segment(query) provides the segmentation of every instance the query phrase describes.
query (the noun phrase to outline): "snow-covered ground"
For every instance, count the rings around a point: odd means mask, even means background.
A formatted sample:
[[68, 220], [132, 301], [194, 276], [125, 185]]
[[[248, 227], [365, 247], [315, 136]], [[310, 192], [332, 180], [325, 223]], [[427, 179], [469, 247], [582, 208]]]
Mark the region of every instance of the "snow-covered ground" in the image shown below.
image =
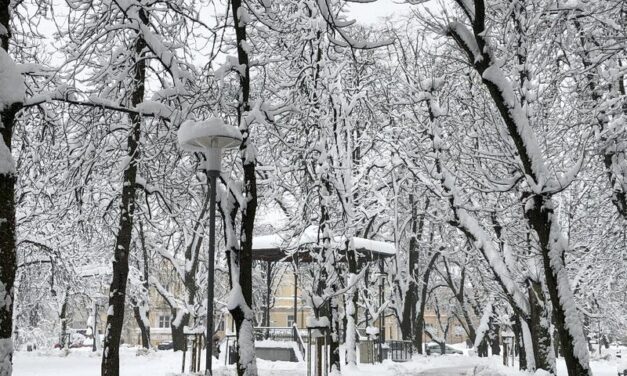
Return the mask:
[[[390, 361], [375, 365], [360, 365], [355, 369], [345, 368], [341, 374], [348, 376], [390, 376], [421, 375], [427, 376], [440, 375], [450, 375], [449, 371], [459, 369], [459, 375], [506, 376], [529, 376], [511, 367], [502, 366], [500, 357], [482, 358], [456, 355], [429, 357], [416, 356], [411, 362], [397, 363]], [[100, 353], [93, 353], [88, 349], [74, 349], [65, 357], [61, 351], [37, 352], [16, 352], [14, 359], [14, 376], [100, 376]], [[181, 365], [181, 352], [159, 351], [137, 357], [135, 349], [122, 348], [121, 353], [121, 374], [125, 376], [167, 376], [179, 374]], [[258, 360], [259, 376], [297, 376], [306, 374], [306, 363], [276, 362]], [[616, 360], [610, 360], [594, 360], [591, 365], [595, 376], [616, 376]], [[222, 359], [214, 363], [215, 370], [214, 375], [223, 376], [236, 374], [233, 367], [225, 367]], [[558, 376], [567, 376], [564, 362], [561, 358], [558, 362]]]

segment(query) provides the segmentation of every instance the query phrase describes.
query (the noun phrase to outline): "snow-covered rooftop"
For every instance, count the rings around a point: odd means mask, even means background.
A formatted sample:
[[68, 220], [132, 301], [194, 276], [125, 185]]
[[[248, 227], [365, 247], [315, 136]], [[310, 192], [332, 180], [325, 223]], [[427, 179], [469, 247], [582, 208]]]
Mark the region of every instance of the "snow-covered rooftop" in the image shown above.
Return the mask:
[[[305, 250], [318, 247], [318, 229], [314, 225], [306, 229], [297, 237], [292, 238], [288, 235], [278, 233], [253, 237], [253, 258], [258, 260], [277, 261], [290, 259], [294, 253], [301, 253]], [[390, 257], [396, 254], [396, 249], [394, 244], [390, 242], [353, 237], [352, 244], [355, 250], [363, 254], [368, 254], [379, 257]], [[331, 246], [340, 250], [345, 249], [346, 237], [342, 236], [336, 236], [332, 241]]]

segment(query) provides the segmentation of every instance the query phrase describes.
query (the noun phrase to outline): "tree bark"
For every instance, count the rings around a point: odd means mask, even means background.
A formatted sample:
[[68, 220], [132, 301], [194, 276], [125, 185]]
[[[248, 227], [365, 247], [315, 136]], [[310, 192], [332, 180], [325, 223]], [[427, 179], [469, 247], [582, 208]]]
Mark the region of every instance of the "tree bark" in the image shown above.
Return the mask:
[[[343, 334], [345, 346], [345, 364], [356, 365], [357, 363], [357, 346], [358, 336], [357, 332], [358, 314], [358, 295], [356, 292], [357, 287], [353, 285], [348, 287], [348, 291], [343, 298], [345, 302], [344, 309], [345, 314], [343, 322], [344, 326]], [[346, 241], [346, 255], [348, 263], [348, 284], [356, 283], [355, 278], [358, 272], [358, 268], [356, 254], [355, 250], [349, 246], [350, 241]]]
[[499, 336], [498, 334], [500, 329], [500, 325], [496, 324], [494, 324], [490, 334], [490, 343], [493, 357], [495, 355], [500, 355], [501, 347], [500, 349], [499, 340]]
[[[446, 272], [445, 280], [459, 304], [463, 317], [463, 322], [467, 323], [464, 328], [470, 340], [475, 344], [476, 336], [476, 331], [472, 322], [470, 315], [466, 306], [464, 290], [466, 274], [466, 269], [463, 265], [461, 268], [461, 275], [458, 289], [455, 285], [452, 275], [448, 266], [448, 263], [445, 258], [443, 261]], [[461, 324], [462, 322], [458, 315], [456, 315]]]
[[238, 123], [243, 139], [240, 147], [244, 176], [244, 196], [246, 200], [246, 204], [242, 209], [240, 236], [240, 247], [237, 253], [230, 256], [237, 265], [239, 272], [237, 281], [241, 289], [242, 296], [244, 301], [230, 311], [235, 322], [239, 354], [237, 362], [237, 372], [239, 376], [251, 376], [256, 375], [257, 371], [254, 352], [253, 313], [251, 308], [253, 305], [252, 282], [252, 252], [253, 232], [257, 206], [256, 163], [253, 153], [248, 153], [247, 149], [252, 148], [250, 134], [250, 124], [247, 116], [250, 109], [250, 67], [249, 58], [246, 46], [247, 42], [246, 24], [248, 16], [246, 7], [241, 0], [231, 0], [231, 9], [235, 31], [237, 47], [238, 62], [243, 68], [239, 75], [240, 84], [238, 109]]
[[148, 349], [151, 347], [150, 342], [150, 332], [149, 311], [149, 307], [148, 303], [149, 299], [149, 272], [148, 253], [145, 242], [145, 236], [143, 230], [143, 225], [141, 221], [139, 223], [139, 229], [142, 252], [143, 265], [142, 270], [142, 289], [139, 300], [134, 302], [133, 309], [135, 319], [140, 330], [142, 347]]
[[536, 196], [528, 198], [534, 200], [534, 206], [526, 212], [530, 224], [538, 236], [543, 262], [546, 285], [552, 303], [556, 329], [557, 329], [569, 376], [588, 376], [592, 373], [586, 360], [581, 360], [575, 348], [576, 334], [572, 331], [578, 329], [573, 327], [574, 323], [566, 324], [567, 311], [570, 316], [579, 314], [571, 310], [572, 307], [565, 306], [563, 298], [573, 292], [563, 290], [571, 288], [565, 285], [566, 272], [565, 267], [564, 252], [551, 248], [560, 246], [559, 239], [555, 239], [556, 234], [553, 233], [557, 225], [553, 223], [554, 213], [551, 197]]
[[141, 309], [139, 305], [135, 305], [133, 308], [134, 317], [140, 330], [141, 340], [141, 346], [146, 349], [150, 349], [150, 336], [149, 332], [151, 327], [145, 325]]
[[[417, 282], [419, 279], [419, 242], [422, 238], [422, 232], [424, 224], [424, 213], [418, 217], [417, 206], [414, 195], [410, 193], [409, 198], [411, 207], [412, 229], [412, 233], [409, 245], [408, 275], [409, 281], [408, 289], [403, 304], [403, 310], [401, 324], [401, 331], [403, 340], [411, 340], [415, 335], [416, 330], [420, 330], [418, 327], [416, 311], [418, 300], [419, 287]], [[425, 205], [425, 213], [429, 206], [429, 200], [427, 197]]]
[[529, 365], [527, 359], [522, 326], [521, 319], [520, 315], [514, 313], [512, 317], [512, 329], [515, 336], [512, 345], [511, 351], [515, 353], [518, 352], [519, 360], [519, 370], [529, 370]]
[[530, 317], [529, 323], [531, 334], [533, 339], [532, 343], [536, 362], [536, 367], [550, 372], [556, 374], [555, 358], [553, 355], [550, 330], [550, 317], [546, 309], [546, 302], [541, 282], [530, 280], [529, 285]]
[[477, 355], [480, 357], [487, 357], [488, 355], [488, 340], [487, 336], [484, 336], [479, 345], [477, 348]]
[[[190, 316], [189, 312], [179, 313], [182, 308], [171, 308], [171, 321], [170, 325], [173, 345], [173, 351], [187, 351], [187, 343], [184, 332], [184, 327], [188, 325]], [[181, 320], [177, 321], [176, 319], [180, 314]]]
[[414, 328], [413, 338], [414, 346], [417, 350], [419, 354], [423, 354], [423, 338], [424, 316], [426, 305], [427, 296], [428, 290], [428, 285], [430, 274], [434, 267], [436, 261], [441, 252], [437, 251], [432, 255], [427, 267], [424, 272], [422, 282], [422, 286], [419, 311], [417, 315], [416, 324]]
[[[329, 300], [330, 310], [330, 337], [329, 350], [329, 364], [331, 372], [340, 372], [341, 368], [340, 353], [340, 348], [339, 333], [340, 329], [339, 324], [340, 323], [339, 316], [338, 297], [333, 297]], [[333, 291], [337, 291], [337, 287], [335, 287]]]
[[[10, 376], [12, 371], [13, 341], [12, 337], [13, 319], [14, 286], [17, 268], [16, 242], [15, 195], [15, 185], [17, 180], [16, 171], [2, 171], [0, 175], [0, 303], [0, 353], [0, 376]], [[7, 104], [5, 109], [0, 102], [0, 144], [0, 151], [9, 154], [0, 156], [10, 158], [10, 152], [12, 145], [13, 131], [17, 114], [22, 107], [22, 103]], [[0, 46], [4, 51], [8, 51], [10, 36], [11, 38], [10, 18], [11, 0], [0, 0], [0, 27], [5, 29], [7, 33], [0, 33]], [[8, 164], [13, 164], [12, 159]]]
[[[59, 316], [60, 322], [60, 339], [59, 344], [62, 349], [67, 347], [70, 343], [67, 343], [67, 309], [69, 293], [69, 289], [66, 289], [64, 299], [61, 308]], [[97, 335], [95, 325], [94, 326], [91, 331], [96, 334], [94, 334], [94, 342]]]
[[[119, 348], [123, 326], [128, 272], [129, 268], [129, 256], [132, 237], [133, 221], [136, 205], [136, 191], [137, 163], [139, 159], [139, 143], [141, 131], [141, 115], [131, 113], [130, 118], [131, 127], [127, 139], [127, 154], [129, 158], [129, 162], [123, 173], [122, 199], [120, 205], [119, 227], [115, 244], [112, 277], [109, 295], [109, 305], [107, 316], [101, 372], [103, 376], [119, 376]], [[134, 108], [144, 101], [144, 88], [146, 73], [146, 63], [143, 57], [146, 44], [142, 36], [138, 34], [134, 49], [136, 58], [131, 96], [131, 105]], [[147, 20], [147, 16], [142, 8], [140, 15]]]

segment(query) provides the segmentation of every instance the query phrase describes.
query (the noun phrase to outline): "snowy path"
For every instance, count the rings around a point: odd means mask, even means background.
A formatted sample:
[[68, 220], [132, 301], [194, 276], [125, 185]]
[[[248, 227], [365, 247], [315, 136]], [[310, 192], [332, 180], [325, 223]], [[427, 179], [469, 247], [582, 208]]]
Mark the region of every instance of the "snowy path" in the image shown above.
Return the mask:
[[[377, 365], [362, 364], [355, 368], [344, 367], [342, 376], [529, 376], [513, 368], [502, 366], [498, 357], [490, 358], [481, 358], [451, 355], [440, 357], [416, 357], [412, 362], [396, 363], [389, 361]], [[67, 356], [63, 356], [57, 351], [44, 354], [36, 352], [16, 352], [14, 359], [14, 376], [100, 376], [100, 354], [82, 349], [73, 351]], [[136, 356], [136, 351], [132, 349], [121, 349], [121, 376], [173, 376], [180, 372], [181, 354], [170, 351], [161, 351], [142, 356]], [[306, 363], [274, 362], [258, 360], [259, 376], [306, 376]], [[592, 361], [593, 376], [616, 376], [616, 366], [614, 361]], [[223, 361], [214, 362], [214, 376], [230, 376], [235, 374], [233, 367], [225, 368]], [[558, 362], [558, 376], [567, 376], [564, 362], [561, 358]]]
[[[480, 370], [478, 366], [471, 366], [469, 367], [466, 366], [462, 367], [452, 367], [436, 368], [423, 371], [416, 374], [416, 376], [471, 376], [476, 374], [484, 368], [482, 366]], [[497, 375], [496, 370], [493, 375]]]

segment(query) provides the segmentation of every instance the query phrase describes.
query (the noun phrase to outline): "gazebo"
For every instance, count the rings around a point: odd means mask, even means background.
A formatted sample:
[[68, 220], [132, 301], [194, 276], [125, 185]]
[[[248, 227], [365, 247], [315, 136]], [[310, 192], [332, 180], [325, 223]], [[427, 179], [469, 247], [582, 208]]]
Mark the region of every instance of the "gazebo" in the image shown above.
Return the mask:
[[[281, 262], [291, 262], [294, 266], [294, 285], [293, 308], [294, 323], [298, 323], [298, 299], [297, 295], [298, 285], [297, 270], [300, 262], [308, 263], [313, 261], [311, 252], [321, 248], [318, 241], [318, 227], [313, 226], [306, 228], [298, 238], [292, 238], [279, 234], [262, 235], [253, 237], [253, 260], [266, 261], [270, 271], [272, 263]], [[381, 270], [383, 259], [396, 256], [396, 249], [394, 243], [383, 241], [373, 240], [357, 237], [352, 237], [352, 246], [360, 257], [358, 266], [361, 270], [365, 262], [379, 262]], [[342, 258], [345, 251], [344, 246], [347, 240], [345, 236], [338, 236], [331, 240], [331, 246], [337, 249]], [[268, 290], [271, 288], [271, 280], [269, 276], [266, 281]], [[269, 318], [269, 307], [265, 307], [268, 311]]]

